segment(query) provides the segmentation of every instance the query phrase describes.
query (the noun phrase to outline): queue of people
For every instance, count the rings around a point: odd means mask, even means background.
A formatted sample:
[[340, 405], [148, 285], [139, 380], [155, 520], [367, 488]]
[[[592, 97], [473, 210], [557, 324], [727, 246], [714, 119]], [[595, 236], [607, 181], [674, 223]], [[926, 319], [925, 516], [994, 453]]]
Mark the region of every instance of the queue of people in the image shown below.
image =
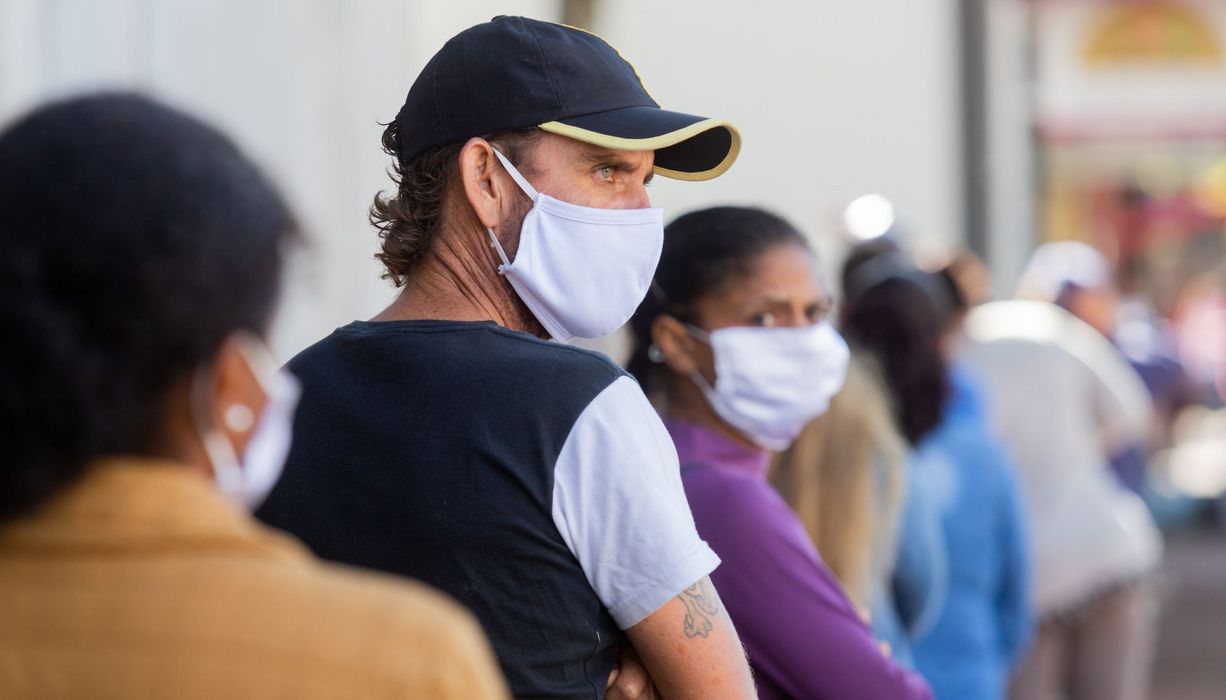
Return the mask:
[[[980, 304], [953, 267], [927, 271], [888, 239], [852, 250], [835, 285], [822, 277], [806, 231], [762, 208], [715, 206], [666, 220], [644, 189], [654, 176], [707, 181], [733, 166], [742, 144], [733, 124], [660, 108], [631, 64], [601, 38], [581, 30], [520, 17], [499, 17], [454, 36], [425, 66], [381, 140], [393, 162], [394, 191], [376, 198], [370, 214], [396, 300], [369, 320], [348, 323], [278, 368], [263, 340], [276, 307], [284, 258], [298, 237], [295, 219], [274, 185], [223, 135], [195, 118], [131, 93], [78, 96], [36, 109], [0, 133], [0, 423], [8, 456], [0, 470], [0, 697], [870, 698], [1143, 698], [1153, 638], [1153, 584], [1161, 543], [1138, 498], [1113, 481], [1108, 448], [1139, 441], [1150, 411], [1142, 382], [1105, 338], [1050, 300]], [[629, 323], [635, 346], [627, 367], [566, 341], [605, 335]]]

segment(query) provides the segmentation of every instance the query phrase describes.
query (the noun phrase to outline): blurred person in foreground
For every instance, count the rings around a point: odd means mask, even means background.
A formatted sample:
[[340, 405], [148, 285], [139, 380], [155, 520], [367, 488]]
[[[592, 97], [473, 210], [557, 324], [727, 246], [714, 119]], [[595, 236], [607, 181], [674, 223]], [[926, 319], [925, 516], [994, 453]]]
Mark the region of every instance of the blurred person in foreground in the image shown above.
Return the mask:
[[605, 356], [558, 342], [604, 335], [623, 325], [643, 298], [660, 255], [663, 211], [651, 207], [646, 187], [655, 174], [686, 180], [710, 180], [731, 166], [740, 145], [736, 130], [724, 122], [663, 110], [648, 95], [633, 67], [602, 39], [582, 30], [520, 17], [500, 17], [457, 34], [428, 62], [382, 140], [395, 159], [396, 192], [376, 198], [371, 215], [379, 229], [386, 275], [403, 290], [373, 321], [353, 321], [299, 354], [288, 364], [304, 384], [296, 442], [283, 477], [259, 516], [301, 537], [320, 557], [420, 578], [450, 593], [474, 611], [489, 635], [514, 694], [527, 697], [601, 697], [630, 661], [618, 659], [629, 641], [662, 693], [668, 698], [746, 698], [754, 693], [744, 652], [708, 576], [720, 561], [697, 533], [682, 487], [675, 448], [637, 383]]
[[817, 274], [815, 257], [803, 235], [784, 219], [756, 208], [719, 207], [686, 214], [667, 226], [662, 257], [649, 295], [631, 321], [636, 341], [630, 369], [656, 397], [680, 456], [684, 486], [700, 532], [724, 562], [711, 576], [744, 640], [762, 698], [929, 698], [931, 693], [922, 678], [890, 661], [821, 559], [799, 520], [766, 479], [772, 453], [787, 448], [806, 423], [822, 413], [843, 384], [848, 358], [847, 346], [826, 318], [830, 303]]
[[278, 370], [262, 340], [273, 312], [285, 246], [297, 236], [290, 212], [272, 185], [223, 135], [194, 119], [140, 97], [118, 94], [71, 99], [35, 110], [0, 135], [0, 321], [7, 333], [0, 347], [0, 439], [6, 450], [0, 483], [0, 696], [12, 698], [236, 697], [497, 698], [507, 695], [491, 652], [471, 615], [419, 584], [317, 563], [299, 544], [258, 524], [245, 511], [261, 501], [283, 465], [298, 388], [292, 377]]
[[932, 684], [936, 698], [1003, 698], [1012, 664], [1017, 660], [1031, 631], [1027, 595], [1029, 566], [1024, 521], [1013, 466], [1003, 446], [991, 434], [982, 411], [976, 383], [951, 361], [948, 337], [962, 309], [947, 278], [920, 270], [898, 252], [851, 258], [844, 269], [844, 302], [841, 327], [852, 347], [879, 360], [902, 433], [914, 450], [909, 471], [911, 489], [923, 492], [937, 515], [946, 558], [948, 591], [934, 619], [913, 638], [912, 651], [917, 667]]
[[[1130, 699], [1147, 697], [1156, 621], [1156, 593], [1150, 579], [1161, 560], [1161, 538], [1141, 499], [1118, 483], [1107, 462], [1110, 454], [1144, 441], [1150, 428], [1151, 402], [1142, 379], [1102, 332], [1054, 303], [1019, 300], [987, 303], [971, 310], [965, 324], [966, 341], [960, 357], [984, 383], [991, 421], [1017, 461], [1034, 556], [1033, 602], [1039, 625], [1035, 641], [1011, 682], [1010, 697], [1021, 700], [1057, 697]], [[1110, 298], [1084, 299], [1090, 304], [1081, 314], [1106, 327]]]

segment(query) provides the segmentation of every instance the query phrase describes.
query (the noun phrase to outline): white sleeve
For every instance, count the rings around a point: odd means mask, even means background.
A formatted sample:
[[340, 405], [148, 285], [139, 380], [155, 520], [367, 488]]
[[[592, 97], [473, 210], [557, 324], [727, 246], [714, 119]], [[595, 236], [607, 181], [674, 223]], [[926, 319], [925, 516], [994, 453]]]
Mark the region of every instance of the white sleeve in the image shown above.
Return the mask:
[[681, 483], [677, 452], [660, 419], [633, 378], [621, 377], [608, 386], [588, 405], [573, 426], [555, 465], [552, 516], [562, 537], [576, 557], [593, 589], [622, 630], [633, 626], [712, 571], [720, 561], [698, 534]]

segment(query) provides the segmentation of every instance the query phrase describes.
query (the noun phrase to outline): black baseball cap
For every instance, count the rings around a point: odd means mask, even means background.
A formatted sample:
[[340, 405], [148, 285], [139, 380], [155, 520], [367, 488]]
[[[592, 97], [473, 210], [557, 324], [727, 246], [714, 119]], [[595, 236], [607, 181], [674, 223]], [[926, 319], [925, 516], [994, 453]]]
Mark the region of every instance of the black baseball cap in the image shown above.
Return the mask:
[[453, 36], [431, 59], [412, 86], [396, 120], [399, 136], [398, 160], [406, 166], [427, 149], [487, 134], [530, 127], [616, 150], [655, 150], [655, 171], [662, 176], [685, 180], [707, 180], [722, 174], [734, 163], [740, 148], [740, 133], [729, 122], [661, 109], [645, 89], [634, 67], [603, 39], [585, 30], [521, 17], [500, 16]]

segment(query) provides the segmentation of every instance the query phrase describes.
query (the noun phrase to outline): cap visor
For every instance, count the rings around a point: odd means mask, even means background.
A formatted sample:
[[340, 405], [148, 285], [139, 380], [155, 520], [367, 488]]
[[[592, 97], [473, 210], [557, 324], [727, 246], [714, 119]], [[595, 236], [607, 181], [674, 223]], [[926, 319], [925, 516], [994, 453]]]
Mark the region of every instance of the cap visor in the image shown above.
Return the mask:
[[734, 126], [727, 122], [644, 106], [638, 106], [544, 123], [539, 126], [545, 131], [611, 149], [636, 151], [655, 150], [654, 171], [660, 175], [675, 179], [697, 181], [715, 178], [727, 170], [735, 161], [740, 149], [740, 135]]

